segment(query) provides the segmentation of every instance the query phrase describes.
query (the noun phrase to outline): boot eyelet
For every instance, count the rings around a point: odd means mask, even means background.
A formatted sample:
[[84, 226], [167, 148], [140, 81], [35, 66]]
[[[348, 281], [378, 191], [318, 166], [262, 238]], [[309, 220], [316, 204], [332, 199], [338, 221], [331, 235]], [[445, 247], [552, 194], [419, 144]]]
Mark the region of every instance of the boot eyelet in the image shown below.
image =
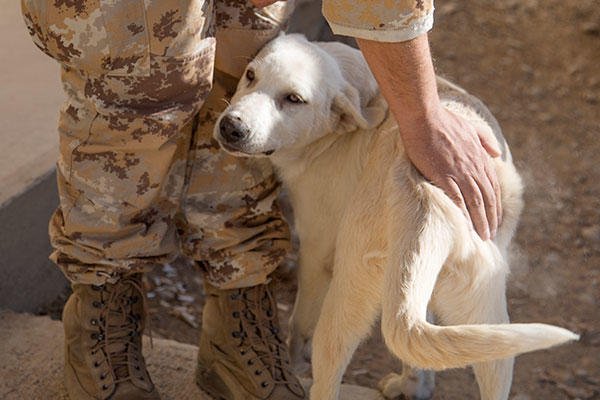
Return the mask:
[[255, 373], [256, 376], [258, 376], [262, 375], [262, 371], [260, 370], [256, 370]]
[[236, 311], [232, 313], [232, 317], [234, 318], [238, 318], [240, 317], [240, 313]]
[[248, 360], [247, 364], [248, 366], [252, 366], [254, 364], [253, 360]]
[[95, 368], [98, 368], [100, 365], [101, 364], [97, 361], [95, 361], [93, 365], [94, 365]]
[[105, 375], [104, 373], [100, 375], [100, 380], [105, 380], [107, 376], [106, 377], [106, 373]]
[[268, 310], [266, 314], [267, 314], [268, 317], [272, 317], [273, 316], [273, 312], [272, 310]]
[[261, 385], [264, 389], [265, 388], [269, 386], [269, 383], [265, 381], [266, 382], [262, 382]]
[[91, 325], [95, 325], [94, 326], [98, 324], [98, 320], [94, 319], [91, 319], [90, 321]]
[[102, 390], [107, 390], [109, 387], [106, 385], [102, 385]]
[[242, 350], [240, 350], [240, 355], [244, 356], [245, 354], [246, 356], [246, 351]]
[[92, 306], [95, 308], [101, 308], [101, 303], [97, 301], [93, 301]]
[[236, 331], [234, 331], [233, 333], [232, 331], [232, 336], [235, 338], [240, 338], [240, 332]]
[[91, 285], [92, 290], [97, 291], [101, 291], [103, 289], [103, 285]]

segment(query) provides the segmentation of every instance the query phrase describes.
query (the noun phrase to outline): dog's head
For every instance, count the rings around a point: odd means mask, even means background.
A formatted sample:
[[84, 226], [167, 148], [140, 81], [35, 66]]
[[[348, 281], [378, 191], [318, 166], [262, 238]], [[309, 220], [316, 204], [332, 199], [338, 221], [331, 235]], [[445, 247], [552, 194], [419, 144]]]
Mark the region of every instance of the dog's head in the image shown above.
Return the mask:
[[214, 136], [224, 149], [233, 154], [249, 156], [266, 156], [287, 150], [301, 149], [322, 137], [333, 132], [346, 132], [359, 128], [366, 129], [374, 127], [384, 119], [387, 108], [379, 95], [375, 81], [359, 51], [338, 43], [310, 43], [302, 35], [281, 35], [267, 45], [247, 67], [228, 108], [221, 115], [215, 127]]

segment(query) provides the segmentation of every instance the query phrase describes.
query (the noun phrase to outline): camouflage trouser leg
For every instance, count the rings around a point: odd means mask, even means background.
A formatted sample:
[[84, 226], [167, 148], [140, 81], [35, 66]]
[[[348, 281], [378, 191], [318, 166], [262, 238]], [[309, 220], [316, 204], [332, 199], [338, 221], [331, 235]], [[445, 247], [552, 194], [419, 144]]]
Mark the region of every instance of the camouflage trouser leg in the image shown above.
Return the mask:
[[[213, 24], [215, 10], [211, 1], [198, 0], [58, 1], [22, 0], [24, 18], [36, 45], [63, 65], [62, 77], [67, 100], [59, 115], [60, 155], [57, 168], [60, 204], [50, 224], [50, 234], [54, 251], [51, 257], [72, 282], [101, 283], [122, 272], [137, 271], [167, 260], [180, 250], [175, 220], [180, 211], [189, 165], [190, 145], [200, 145], [201, 140], [194, 140], [194, 118], [211, 88], [215, 47]], [[252, 247], [242, 224], [238, 233], [233, 228], [241, 219], [215, 222], [211, 229], [196, 225], [188, 243], [193, 243], [194, 254], [201, 254], [198, 233], [205, 229], [213, 233], [223, 229], [246, 244], [243, 251], [262, 251], [268, 259], [285, 235], [279, 234], [271, 246], [266, 244], [270, 239], [258, 240]], [[270, 223], [273, 218], [266, 209], [263, 218], [259, 212], [246, 212], [251, 227]], [[205, 164], [193, 167], [194, 182], [203, 182], [198, 170], [210, 169], [214, 158], [194, 159]], [[199, 200], [202, 192], [212, 192], [192, 184], [194, 199]], [[249, 197], [259, 206], [264, 206], [258, 193], [250, 190]], [[213, 209], [221, 209], [227, 203], [214, 197]], [[261, 177], [247, 187], [258, 185], [268, 186]], [[237, 6], [238, 1], [223, 2], [241, 10], [246, 8]], [[228, 206], [230, 211], [240, 205], [236, 203]], [[247, 180], [245, 172], [235, 176]], [[219, 171], [225, 182], [228, 174]], [[273, 229], [264, 229], [267, 238]], [[244, 271], [254, 271], [253, 265]], [[217, 153], [214, 160], [222, 160]]]
[[243, 1], [225, 1], [216, 3], [216, 23], [217, 53], [215, 63], [214, 87], [201, 111], [192, 154], [193, 160], [190, 183], [184, 206], [189, 230], [183, 247], [194, 259], [198, 260], [205, 271], [205, 277], [211, 284], [223, 288], [245, 287], [263, 283], [267, 277], [281, 262], [289, 249], [289, 231], [276, 202], [279, 186], [274, 176], [270, 162], [265, 159], [242, 158], [234, 157], [222, 151], [212, 137], [215, 122], [218, 116], [225, 108], [249, 59], [268, 41], [276, 36], [286, 22], [293, 8], [292, 1], [280, 2], [258, 12]]
[[54, 251], [51, 257], [72, 282], [101, 283], [122, 272], [137, 271], [166, 260], [179, 251], [179, 242], [175, 221], [182, 200], [194, 118], [210, 90], [216, 41], [212, 34], [213, 4], [202, 0], [58, 1], [22, 0], [23, 15], [37, 46], [61, 63], [63, 84], [67, 98], [59, 118], [60, 154], [57, 169], [60, 204], [50, 223], [50, 235]]

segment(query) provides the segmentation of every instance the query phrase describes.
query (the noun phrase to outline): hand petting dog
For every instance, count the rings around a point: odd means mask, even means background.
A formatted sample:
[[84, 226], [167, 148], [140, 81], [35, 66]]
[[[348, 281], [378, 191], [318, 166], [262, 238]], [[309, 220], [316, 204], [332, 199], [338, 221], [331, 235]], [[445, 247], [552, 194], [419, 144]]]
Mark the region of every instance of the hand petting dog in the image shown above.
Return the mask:
[[394, 43], [375, 42], [361, 39], [357, 41], [400, 127], [403, 142], [407, 156], [423, 176], [444, 191], [472, 222], [477, 233], [484, 241], [494, 238], [502, 218], [500, 186], [490, 158], [502, 155], [492, 134], [473, 125], [461, 117], [443, 108], [437, 93], [434, 70], [429, 51], [427, 35], [422, 35], [410, 41]]

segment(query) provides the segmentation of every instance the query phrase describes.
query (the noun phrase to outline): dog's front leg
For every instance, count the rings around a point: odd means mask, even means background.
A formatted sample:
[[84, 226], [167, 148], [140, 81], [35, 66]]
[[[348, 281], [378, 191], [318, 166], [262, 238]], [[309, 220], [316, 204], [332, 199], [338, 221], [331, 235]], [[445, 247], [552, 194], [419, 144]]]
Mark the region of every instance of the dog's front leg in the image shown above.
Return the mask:
[[[490, 252], [486, 257], [481, 250], [474, 253], [468, 258], [449, 267], [463, 273], [459, 274], [447, 274], [444, 279], [440, 279], [436, 287], [436, 291], [431, 303], [434, 310], [444, 324], [450, 325], [469, 324], [509, 324], [507, 309], [505, 282], [508, 269], [500, 252]], [[514, 357], [499, 360], [473, 364], [473, 368], [479, 387], [482, 400], [508, 400], [511, 385]], [[493, 246], [488, 243], [479, 247]]]
[[380, 309], [382, 274], [379, 269], [369, 271], [362, 263], [357, 253], [349, 252], [347, 256], [335, 263], [334, 276], [326, 296], [313, 339], [313, 375], [314, 383], [310, 392], [310, 400], [334, 400], [338, 399], [342, 376], [357, 346], [368, 333]]
[[297, 373], [302, 373], [310, 369], [311, 349], [311, 341], [331, 279], [331, 270], [334, 256], [326, 254], [321, 255], [316, 249], [303, 246], [300, 251], [300, 268], [298, 274], [298, 290], [293, 312], [290, 321], [290, 327], [289, 346], [292, 363]]

